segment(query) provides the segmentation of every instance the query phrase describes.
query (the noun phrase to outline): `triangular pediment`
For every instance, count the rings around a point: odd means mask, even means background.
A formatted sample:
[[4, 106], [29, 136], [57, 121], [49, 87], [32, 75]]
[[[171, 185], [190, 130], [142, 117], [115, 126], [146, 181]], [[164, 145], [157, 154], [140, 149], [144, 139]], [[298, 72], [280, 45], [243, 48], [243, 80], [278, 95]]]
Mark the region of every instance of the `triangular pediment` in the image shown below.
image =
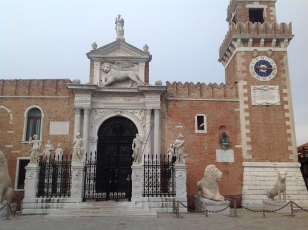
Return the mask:
[[152, 57], [152, 55], [125, 42], [120, 40], [111, 43], [104, 46], [91, 51], [87, 53], [87, 57], [90, 59], [94, 59], [101, 58], [105, 59], [112, 58], [122, 58], [120, 57], [127, 58], [146, 59], [150, 61]]

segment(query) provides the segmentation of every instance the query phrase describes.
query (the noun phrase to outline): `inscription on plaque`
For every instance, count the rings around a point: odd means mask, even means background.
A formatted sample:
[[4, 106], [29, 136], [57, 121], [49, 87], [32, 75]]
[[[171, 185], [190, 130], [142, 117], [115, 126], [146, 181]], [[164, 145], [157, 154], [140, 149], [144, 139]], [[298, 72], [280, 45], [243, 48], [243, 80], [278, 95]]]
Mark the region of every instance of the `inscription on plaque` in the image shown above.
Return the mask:
[[50, 122], [50, 128], [49, 135], [69, 135], [69, 122]]
[[234, 162], [234, 154], [233, 150], [224, 150], [218, 149], [220, 150], [216, 150], [216, 161], [219, 162]]
[[252, 101], [252, 105], [280, 105], [280, 91], [279, 86], [269, 86], [266, 85], [262, 86], [251, 86]]
[[90, 100], [91, 98], [91, 96], [89, 95], [75, 95], [75, 100], [82, 101], [86, 100]]
[[110, 104], [119, 103], [140, 103], [144, 102], [144, 98], [124, 98], [126, 97], [120, 98], [98, 98], [94, 97], [93, 100], [93, 102], [106, 103], [112, 103]]

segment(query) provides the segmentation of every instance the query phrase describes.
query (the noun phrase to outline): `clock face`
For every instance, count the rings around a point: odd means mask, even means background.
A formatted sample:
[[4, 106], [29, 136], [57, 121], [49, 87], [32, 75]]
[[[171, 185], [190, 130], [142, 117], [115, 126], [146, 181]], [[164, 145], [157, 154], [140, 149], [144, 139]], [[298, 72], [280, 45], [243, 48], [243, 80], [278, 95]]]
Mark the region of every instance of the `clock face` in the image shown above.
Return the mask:
[[250, 64], [250, 71], [254, 78], [255, 78], [261, 81], [268, 81], [272, 79], [276, 76], [277, 71], [277, 67], [274, 61], [270, 58], [264, 56], [260, 56], [252, 60], [252, 61]]

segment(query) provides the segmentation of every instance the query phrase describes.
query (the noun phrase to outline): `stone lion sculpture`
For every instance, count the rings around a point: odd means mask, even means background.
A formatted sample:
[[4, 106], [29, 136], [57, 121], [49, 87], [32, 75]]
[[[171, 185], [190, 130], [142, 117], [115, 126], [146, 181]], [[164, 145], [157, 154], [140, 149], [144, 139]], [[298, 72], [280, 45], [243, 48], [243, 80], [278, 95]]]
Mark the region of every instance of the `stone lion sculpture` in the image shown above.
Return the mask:
[[11, 182], [11, 179], [8, 172], [8, 168], [7, 161], [3, 152], [0, 149], [0, 203], [4, 204], [2, 205], [10, 204], [13, 196], [13, 190]]
[[219, 188], [217, 182], [221, 180], [222, 176], [223, 175], [221, 171], [217, 169], [215, 165], [208, 165], [205, 170], [203, 179], [201, 181], [197, 182], [198, 195], [202, 196], [208, 199], [216, 201], [224, 201], [224, 197], [219, 193]]
[[274, 197], [277, 195], [278, 195], [278, 202], [281, 202], [281, 192], [283, 195], [283, 202], [286, 202], [286, 185], [285, 180], [286, 182], [286, 177], [287, 173], [283, 171], [282, 171], [278, 173], [278, 180], [276, 182], [275, 186], [267, 191], [267, 197], [273, 201], [275, 201]]
[[113, 65], [110, 63], [107, 63], [107, 62], [103, 64], [101, 68], [103, 72], [107, 74], [102, 80], [102, 86], [107, 86], [114, 83], [119, 82], [121, 82], [127, 79], [131, 79], [132, 81], [130, 87], [132, 87], [134, 82], [137, 82], [139, 86], [140, 85], [145, 85], [145, 83], [144, 82], [140, 80], [139, 76], [133, 71], [129, 70], [125, 71], [121, 69], [125, 68], [129, 68], [134, 66], [134, 64], [127, 62], [117, 62]]

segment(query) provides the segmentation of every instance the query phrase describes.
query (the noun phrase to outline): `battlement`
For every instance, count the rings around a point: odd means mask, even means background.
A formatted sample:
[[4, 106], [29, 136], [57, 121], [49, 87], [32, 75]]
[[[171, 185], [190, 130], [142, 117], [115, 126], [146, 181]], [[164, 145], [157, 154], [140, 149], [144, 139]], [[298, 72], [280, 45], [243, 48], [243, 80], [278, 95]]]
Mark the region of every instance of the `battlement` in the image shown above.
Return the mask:
[[167, 87], [167, 97], [170, 98], [180, 98], [203, 99], [238, 99], [237, 86], [236, 84], [232, 85], [222, 83], [218, 85], [217, 83], [211, 84], [213, 83], [207, 84], [198, 82], [197, 84], [185, 82], [184, 84], [181, 82], [175, 82], [171, 83], [167, 81], [166, 83]]
[[67, 88], [67, 83], [71, 83], [71, 80], [67, 79], [20, 79], [8, 80], [0, 79], [0, 96], [68, 96], [71, 94]]
[[[277, 43], [281, 42], [281, 47], [286, 48], [290, 40], [294, 37], [292, 34], [292, 23], [286, 24], [288, 23], [270, 23], [266, 22], [262, 23], [254, 23], [249, 22], [245, 23], [240, 22], [236, 24], [232, 22], [229, 27], [229, 31], [228, 31], [222, 44], [219, 50], [219, 61], [222, 61], [224, 54], [228, 59], [233, 52], [233, 50], [239, 47], [244, 47], [243, 41], [245, 40], [247, 41], [246, 46], [249, 47], [267, 47], [264, 45], [264, 41], [271, 41], [269, 46], [275, 48]], [[252, 42], [257, 40], [261, 42], [257, 45], [253, 46]]]

